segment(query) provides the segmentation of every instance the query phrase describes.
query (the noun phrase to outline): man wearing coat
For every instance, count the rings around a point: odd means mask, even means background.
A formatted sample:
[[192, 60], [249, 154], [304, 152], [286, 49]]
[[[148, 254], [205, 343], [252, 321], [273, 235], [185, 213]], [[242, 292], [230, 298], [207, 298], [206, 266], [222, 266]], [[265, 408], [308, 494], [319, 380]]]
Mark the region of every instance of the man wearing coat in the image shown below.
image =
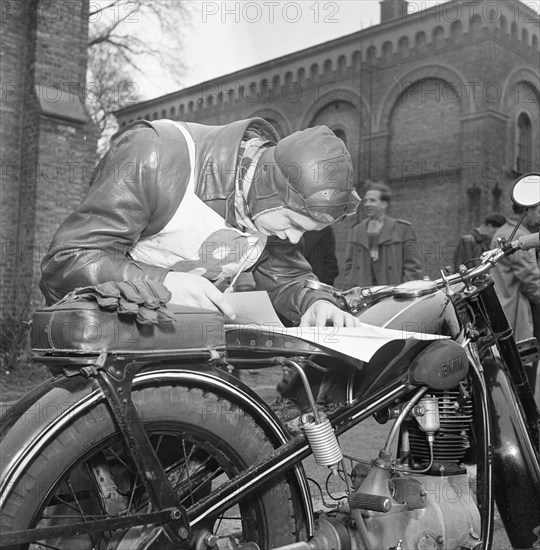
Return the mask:
[[351, 231], [346, 256], [345, 278], [349, 287], [355, 286], [396, 285], [406, 281], [422, 278], [422, 267], [419, 259], [415, 233], [410, 222], [390, 217], [386, 213], [391, 200], [391, 192], [387, 185], [379, 182], [374, 182], [367, 185], [362, 205], [367, 218], [355, 226]]
[[[516, 253], [502, 258], [492, 272], [496, 291], [509, 323], [513, 330], [516, 341], [525, 340], [534, 336], [532, 306], [540, 307], [540, 271], [535, 250], [521, 250]], [[540, 222], [540, 206], [528, 210], [522, 223], [513, 236], [513, 240], [536, 231]], [[494, 235], [494, 247], [498, 238], [509, 238], [525, 209], [517, 205], [513, 205], [514, 215], [508, 219], [507, 223], [500, 227]], [[530, 384], [534, 392], [537, 369], [536, 365], [531, 365], [526, 369]]]

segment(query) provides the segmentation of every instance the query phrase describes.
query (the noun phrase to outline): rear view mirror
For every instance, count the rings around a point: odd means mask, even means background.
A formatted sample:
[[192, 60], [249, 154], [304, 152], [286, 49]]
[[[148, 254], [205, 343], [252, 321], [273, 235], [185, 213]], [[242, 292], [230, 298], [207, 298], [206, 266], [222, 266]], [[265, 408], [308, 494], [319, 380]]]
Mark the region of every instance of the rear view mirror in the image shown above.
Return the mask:
[[512, 201], [518, 205], [527, 208], [531, 208], [540, 205], [540, 174], [536, 173], [530, 173], [519, 177], [515, 182], [511, 194]]

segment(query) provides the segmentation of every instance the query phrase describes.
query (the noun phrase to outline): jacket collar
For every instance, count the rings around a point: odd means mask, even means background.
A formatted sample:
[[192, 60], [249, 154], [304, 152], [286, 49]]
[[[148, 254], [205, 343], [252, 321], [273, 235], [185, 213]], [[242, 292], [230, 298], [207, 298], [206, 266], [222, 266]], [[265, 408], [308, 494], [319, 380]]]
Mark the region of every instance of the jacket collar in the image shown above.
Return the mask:
[[260, 137], [265, 140], [275, 142], [280, 138], [272, 125], [260, 118], [253, 118], [234, 122], [225, 126], [209, 126], [192, 123], [184, 123], [194, 140], [196, 153], [195, 165], [195, 192], [200, 199], [206, 202], [215, 201], [216, 211], [225, 218], [226, 222], [233, 226], [237, 227], [234, 203], [235, 181], [239, 163], [239, 153], [242, 140]]
[[[378, 243], [382, 244], [390, 241], [397, 221], [393, 217], [385, 216], [381, 230], [379, 234]], [[363, 230], [359, 232], [358, 239], [359, 244], [360, 244], [366, 248], [369, 248], [368, 239], [367, 235], [368, 219], [365, 219], [360, 223], [359, 228]]]

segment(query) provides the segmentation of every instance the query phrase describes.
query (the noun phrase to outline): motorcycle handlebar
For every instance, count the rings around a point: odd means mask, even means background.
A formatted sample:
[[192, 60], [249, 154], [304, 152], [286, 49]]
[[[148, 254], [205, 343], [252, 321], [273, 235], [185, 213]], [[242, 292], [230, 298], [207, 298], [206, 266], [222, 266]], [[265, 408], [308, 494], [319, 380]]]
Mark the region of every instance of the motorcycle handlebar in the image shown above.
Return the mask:
[[498, 262], [504, 256], [510, 255], [514, 253], [518, 250], [527, 250], [540, 248], [540, 232], [521, 236], [518, 240], [507, 243], [503, 241], [499, 242], [499, 247], [487, 251], [483, 254], [481, 264], [468, 270], [462, 269], [456, 274], [436, 280], [438, 287], [441, 288], [449, 284], [456, 284], [463, 281], [474, 279], [489, 272]]
[[[458, 273], [435, 280], [438, 288], [443, 288], [447, 286], [475, 279], [489, 272], [498, 262], [504, 256], [512, 254], [519, 250], [540, 249], [540, 232], [522, 236], [518, 240], [508, 243], [501, 241], [498, 247], [483, 253], [481, 264], [468, 270], [463, 265]], [[391, 295], [393, 287], [386, 286], [378, 287], [353, 287], [345, 291], [340, 291], [329, 285], [324, 284], [317, 281], [307, 280], [304, 285], [309, 288], [328, 291], [341, 302], [343, 309], [354, 310], [363, 302]]]

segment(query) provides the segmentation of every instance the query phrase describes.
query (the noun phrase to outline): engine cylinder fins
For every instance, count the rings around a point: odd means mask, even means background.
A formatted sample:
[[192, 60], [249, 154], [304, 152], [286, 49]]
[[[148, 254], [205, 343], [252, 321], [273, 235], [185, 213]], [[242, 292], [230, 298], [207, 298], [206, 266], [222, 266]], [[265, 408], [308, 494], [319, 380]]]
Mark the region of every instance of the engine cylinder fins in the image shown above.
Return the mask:
[[[429, 392], [433, 397], [437, 397], [439, 402], [440, 429], [434, 434], [433, 453], [434, 463], [449, 463], [456, 464], [461, 462], [471, 445], [471, 425], [473, 412], [472, 403], [470, 396], [463, 400], [462, 392], [457, 389], [451, 390], [437, 390]], [[413, 462], [421, 464], [428, 464], [430, 459], [430, 453], [425, 434], [421, 431], [416, 420], [409, 420], [405, 423], [409, 431], [409, 443]]]

